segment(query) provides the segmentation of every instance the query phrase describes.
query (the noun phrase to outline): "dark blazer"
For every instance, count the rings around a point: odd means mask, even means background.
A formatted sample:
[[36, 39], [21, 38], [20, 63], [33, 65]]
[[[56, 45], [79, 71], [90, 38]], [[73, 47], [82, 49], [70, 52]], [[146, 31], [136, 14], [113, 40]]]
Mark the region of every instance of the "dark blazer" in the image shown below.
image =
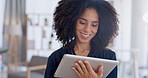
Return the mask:
[[[70, 49], [66, 49], [62, 47], [62, 48], [59, 49], [54, 52], [49, 56], [47, 65], [45, 73], [44, 78], [55, 78], [54, 75], [55, 72], [64, 54], [75, 54], [74, 50]], [[97, 50], [99, 51], [95, 50], [91, 50], [89, 54], [88, 53], [88, 57], [103, 58], [103, 59], [116, 60], [116, 57], [115, 52], [114, 52], [109, 49], [104, 49], [102, 50]], [[111, 73], [106, 77], [108, 78], [117, 78], [117, 67], [115, 67]]]

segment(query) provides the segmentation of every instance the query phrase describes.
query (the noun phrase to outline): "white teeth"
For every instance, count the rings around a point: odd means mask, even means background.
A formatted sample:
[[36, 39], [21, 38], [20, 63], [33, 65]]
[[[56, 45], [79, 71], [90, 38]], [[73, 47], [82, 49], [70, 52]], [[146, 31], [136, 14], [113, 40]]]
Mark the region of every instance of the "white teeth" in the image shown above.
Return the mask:
[[81, 34], [83, 35], [81, 36], [87, 37], [90, 35]]

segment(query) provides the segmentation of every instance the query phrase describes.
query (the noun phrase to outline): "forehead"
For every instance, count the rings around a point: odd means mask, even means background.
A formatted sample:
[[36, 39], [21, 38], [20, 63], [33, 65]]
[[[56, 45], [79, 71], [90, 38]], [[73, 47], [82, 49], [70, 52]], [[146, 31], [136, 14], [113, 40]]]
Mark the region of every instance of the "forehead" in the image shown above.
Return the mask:
[[99, 15], [97, 11], [93, 8], [86, 8], [80, 17], [80, 18], [84, 18], [88, 20], [89, 21], [98, 21], [99, 19]]

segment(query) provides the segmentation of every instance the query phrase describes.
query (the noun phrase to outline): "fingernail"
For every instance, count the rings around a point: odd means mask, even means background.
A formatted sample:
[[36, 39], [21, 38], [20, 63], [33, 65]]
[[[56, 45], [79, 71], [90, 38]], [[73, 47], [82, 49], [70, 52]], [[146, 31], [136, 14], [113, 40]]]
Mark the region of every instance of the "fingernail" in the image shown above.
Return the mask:
[[78, 63], [75, 63], [75, 65], [78, 65]]
[[101, 65], [100, 69], [103, 73], [103, 65]]
[[80, 63], [82, 61], [78, 60], [77, 62]]
[[72, 69], [75, 69], [73, 66]]
[[85, 59], [84, 63], [88, 63]]

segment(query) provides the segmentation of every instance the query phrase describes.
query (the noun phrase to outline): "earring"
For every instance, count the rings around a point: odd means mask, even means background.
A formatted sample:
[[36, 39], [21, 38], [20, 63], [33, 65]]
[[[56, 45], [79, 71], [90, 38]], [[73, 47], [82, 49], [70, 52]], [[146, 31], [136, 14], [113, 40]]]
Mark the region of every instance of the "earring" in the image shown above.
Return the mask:
[[70, 38], [68, 42], [70, 42], [74, 40], [75, 38], [74, 36], [71, 40]]
[[71, 40], [70, 38], [68, 42], [71, 42]]
[[74, 37], [71, 39], [74, 40], [76, 38]]

